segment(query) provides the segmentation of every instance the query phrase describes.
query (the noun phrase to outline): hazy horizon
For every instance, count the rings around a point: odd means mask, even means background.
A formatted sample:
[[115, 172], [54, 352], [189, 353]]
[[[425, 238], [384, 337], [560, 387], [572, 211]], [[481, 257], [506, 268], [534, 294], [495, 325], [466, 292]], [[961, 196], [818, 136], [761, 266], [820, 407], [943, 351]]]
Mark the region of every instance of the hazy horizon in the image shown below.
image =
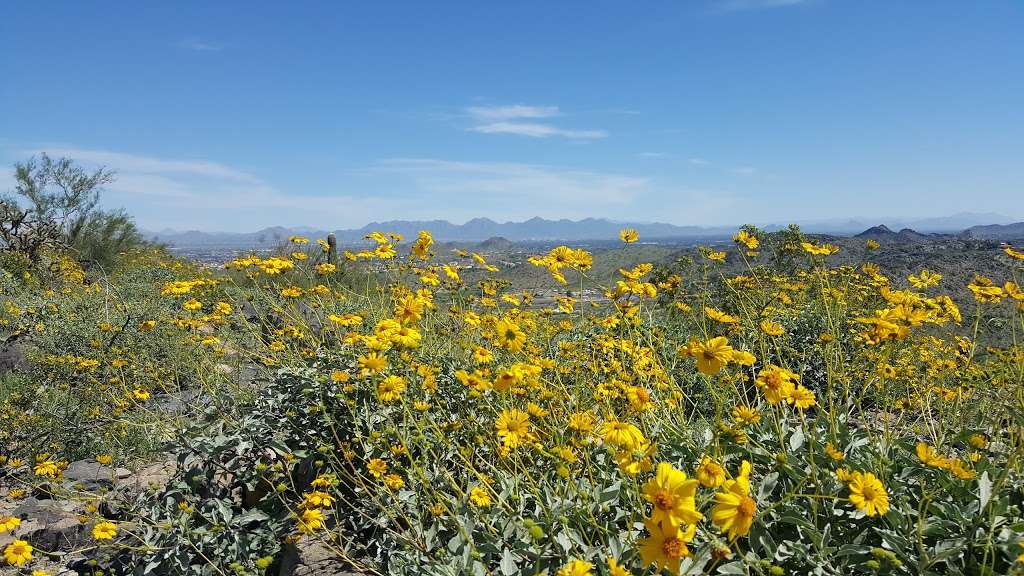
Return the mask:
[[[566, 221], [577, 223], [589, 220], [601, 221], [624, 226], [646, 225], [651, 226], [665, 225], [679, 227], [694, 227], [708, 230], [733, 229], [749, 224], [761, 227], [783, 227], [792, 224], [823, 229], [848, 230], [850, 225], [860, 225], [865, 229], [877, 226], [897, 227], [915, 224], [928, 224], [927, 231], [959, 231], [971, 226], [981, 225], [1018, 223], [1017, 219], [993, 213], [982, 213], [962, 212], [943, 216], [924, 218], [889, 216], [856, 216], [773, 222], [735, 222], [701, 225], [679, 224], [668, 221], [642, 221], [593, 216], [574, 219], [533, 217], [522, 220], [497, 220], [485, 217], [477, 217], [459, 221], [444, 218], [427, 220], [405, 219], [379, 220], [352, 227], [293, 225], [273, 225], [240, 230], [164, 227], [159, 229], [143, 228], [146, 233], [153, 234], [169, 233], [240, 234], [258, 233], [268, 229], [279, 228], [296, 231], [327, 232], [346, 230], [354, 231], [390, 222], [419, 223], [426, 225], [435, 222], [446, 223], [455, 226], [463, 226], [473, 221], [486, 220], [498, 225], [525, 224], [533, 220], [539, 219], [549, 222]], [[953, 222], [949, 225], [942, 225], [943, 220]]]

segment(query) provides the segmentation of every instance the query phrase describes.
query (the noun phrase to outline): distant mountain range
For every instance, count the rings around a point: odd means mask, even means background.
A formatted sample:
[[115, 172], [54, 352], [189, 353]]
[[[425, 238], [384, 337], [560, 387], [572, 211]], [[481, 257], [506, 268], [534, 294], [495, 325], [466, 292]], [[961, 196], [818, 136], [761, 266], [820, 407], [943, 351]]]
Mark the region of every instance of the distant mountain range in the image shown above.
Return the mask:
[[965, 230], [964, 234], [973, 238], [999, 240], [1024, 239], [1024, 222], [1019, 222], [1015, 223], [1002, 225], [981, 225], [973, 226]]
[[[334, 230], [340, 244], [357, 244], [373, 230], [399, 233], [411, 240], [422, 230], [429, 230], [438, 242], [477, 242], [500, 236], [513, 242], [532, 241], [562, 241], [613, 240], [622, 227], [636, 228], [642, 240], [721, 238], [732, 235], [738, 226], [679, 226], [665, 223], [619, 222], [601, 218], [588, 218], [580, 220], [550, 220], [537, 217], [521, 222], [498, 222], [485, 218], [475, 218], [463, 224], [453, 224], [445, 220], [421, 221], [400, 220], [370, 223], [360, 229]], [[871, 224], [858, 219], [805, 221], [796, 223], [806, 232], [841, 235], [870, 234], [890, 234], [906, 236], [922, 233], [962, 233], [978, 238], [999, 239], [1024, 237], [1024, 222], [1013, 223], [1012, 219], [993, 214], [961, 213], [953, 216], [914, 220], [882, 219], [882, 224], [866, 230]], [[252, 233], [229, 233], [165, 230], [158, 232], [145, 232], [146, 237], [180, 248], [234, 248], [273, 247], [291, 235], [325, 238], [329, 231], [309, 228], [270, 227]], [[761, 227], [767, 230], [779, 230], [786, 225], [770, 224]], [[893, 229], [902, 229], [897, 234]]]
[[899, 232], [895, 232], [884, 225], [879, 225], [870, 228], [854, 236], [858, 238], [881, 241], [913, 242], [925, 240], [931, 237], [927, 234], [923, 234], [909, 228], [903, 228]]

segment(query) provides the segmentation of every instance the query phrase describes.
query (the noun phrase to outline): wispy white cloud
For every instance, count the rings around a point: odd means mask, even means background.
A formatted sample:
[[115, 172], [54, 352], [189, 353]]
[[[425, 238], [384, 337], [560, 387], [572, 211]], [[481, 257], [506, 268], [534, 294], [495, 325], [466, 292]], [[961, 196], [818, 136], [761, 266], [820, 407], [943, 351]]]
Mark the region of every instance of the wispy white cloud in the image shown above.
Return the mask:
[[651, 159], [663, 159], [668, 158], [672, 155], [662, 152], [641, 152], [636, 154], [637, 157]]
[[431, 158], [393, 158], [378, 161], [370, 167], [359, 171], [383, 187], [404, 191], [400, 210], [401, 218], [463, 220], [483, 215], [499, 221], [522, 220], [536, 216], [552, 219], [600, 216], [641, 220], [677, 220], [665, 214], [683, 215], [694, 224], [718, 221], [738, 202], [728, 191], [694, 189], [683, 186], [666, 186], [649, 178], [617, 173], [540, 164], [456, 161]]
[[360, 226], [382, 214], [393, 213], [400, 205], [393, 199], [360, 194], [342, 195], [313, 195], [287, 193], [248, 171], [209, 160], [172, 159], [68, 146], [26, 147], [14, 151], [14, 160], [45, 152], [54, 157], [68, 157], [87, 167], [103, 165], [115, 171], [117, 177], [101, 197], [105, 206], [126, 208], [143, 228], [154, 230], [168, 228], [225, 231], [249, 231], [271, 225]]
[[223, 45], [207, 42], [195, 37], [190, 37], [179, 40], [176, 44], [177, 47], [188, 50], [200, 52], [217, 52], [223, 50]]
[[53, 157], [68, 157], [80, 162], [110, 166], [129, 173], [161, 174], [166, 173], [199, 176], [253, 183], [259, 180], [250, 174], [218, 163], [204, 160], [171, 160], [110, 151], [65, 147], [34, 147], [21, 150], [21, 155], [36, 155], [44, 152]]
[[[251, 231], [270, 225], [309, 226], [325, 229], [360, 227], [369, 222], [390, 219], [446, 219], [459, 222], [482, 215], [497, 220], [521, 220], [536, 216], [555, 219], [601, 216], [642, 220], [666, 220], [666, 214], [683, 214], [692, 224], [717, 221], [736, 203], [728, 191], [691, 189], [678, 184], [670, 185], [637, 175], [552, 165], [505, 162], [460, 161], [431, 158], [390, 158], [340, 173], [336, 180], [323, 186], [324, 194], [304, 194], [281, 188], [246, 169], [206, 159], [167, 158], [63, 145], [0, 149], [10, 163], [44, 150], [53, 156], [67, 156], [89, 167], [104, 165], [117, 172], [117, 180], [107, 188], [102, 199], [105, 206], [126, 208], [146, 230], [195, 229], [214, 231]], [[0, 175], [0, 191], [5, 180]]]
[[576, 130], [564, 129], [545, 124], [520, 122], [495, 122], [475, 126], [469, 129], [472, 131], [490, 134], [510, 134], [538, 138], [544, 138], [558, 136], [573, 139], [599, 139], [607, 137], [607, 132], [603, 130]]
[[395, 158], [378, 161], [370, 170], [380, 173], [400, 174], [411, 178], [416, 184], [415, 188], [432, 194], [453, 195], [462, 200], [472, 197], [475, 200], [493, 200], [516, 204], [527, 202], [539, 202], [557, 205], [585, 202], [604, 204], [622, 204], [631, 202], [649, 183], [645, 178], [616, 174], [532, 164], [501, 162], [476, 162], [454, 161], [425, 158]]
[[778, 8], [784, 8], [808, 3], [813, 0], [724, 0], [718, 3], [718, 9], [724, 11], [733, 11], [754, 10]]
[[558, 106], [530, 106], [517, 104], [517, 105], [496, 106], [484, 107], [468, 107], [464, 110], [471, 116], [482, 121], [497, 121], [502, 120], [547, 118], [561, 115]]
[[563, 137], [563, 138], [584, 140], [605, 138], [609, 134], [604, 130], [588, 129], [584, 130], [564, 128], [547, 123], [536, 122], [536, 120], [562, 116], [560, 109], [556, 106], [533, 106], [517, 104], [513, 105], [491, 106], [485, 107], [477, 106], [464, 108], [466, 113], [475, 123], [467, 130], [487, 134], [507, 134], [538, 138]]
[[696, 157], [688, 158], [688, 162], [693, 165], [704, 166], [710, 164], [708, 160]]

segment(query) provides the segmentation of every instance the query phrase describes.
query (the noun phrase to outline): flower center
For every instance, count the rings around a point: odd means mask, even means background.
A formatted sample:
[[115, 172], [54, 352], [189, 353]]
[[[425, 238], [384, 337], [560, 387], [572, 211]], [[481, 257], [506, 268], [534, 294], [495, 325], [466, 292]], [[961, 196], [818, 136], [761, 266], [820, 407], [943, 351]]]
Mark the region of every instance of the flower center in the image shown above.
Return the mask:
[[656, 494], [654, 498], [654, 503], [657, 508], [664, 510], [668, 510], [673, 508], [674, 504], [674, 498], [669, 494], [663, 491]]
[[685, 548], [685, 543], [677, 538], [673, 537], [669, 537], [663, 543], [663, 552], [668, 559], [678, 559], [683, 557]]
[[741, 514], [746, 517], [753, 517], [756, 511], [756, 504], [754, 500], [746, 495], [740, 503], [738, 509]]

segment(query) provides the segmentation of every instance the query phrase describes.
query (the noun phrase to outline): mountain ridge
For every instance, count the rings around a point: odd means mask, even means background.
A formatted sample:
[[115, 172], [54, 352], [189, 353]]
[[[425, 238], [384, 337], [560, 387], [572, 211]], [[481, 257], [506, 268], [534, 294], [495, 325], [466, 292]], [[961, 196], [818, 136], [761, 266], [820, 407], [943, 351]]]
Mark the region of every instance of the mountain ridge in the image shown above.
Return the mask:
[[[513, 242], [532, 241], [567, 241], [609, 240], [616, 238], [620, 229], [625, 227], [636, 228], [642, 240], [689, 239], [718, 239], [730, 237], [739, 226], [734, 225], [712, 226], [678, 225], [660, 222], [633, 222], [596, 218], [548, 220], [537, 216], [520, 222], [511, 221], [501, 222], [479, 216], [458, 225], [446, 220], [392, 220], [372, 222], [360, 228], [333, 230], [341, 244], [355, 244], [363, 242], [366, 235], [374, 231], [395, 232], [411, 240], [422, 230], [429, 230], [438, 242], [478, 242], [497, 237]], [[869, 237], [875, 235], [892, 236], [907, 240], [920, 239], [934, 232], [968, 234], [978, 238], [1002, 237], [1008, 235], [1023, 235], [1024, 222], [1014, 223], [1008, 218], [994, 215], [961, 213], [952, 216], [911, 221], [890, 218], [872, 228], [855, 218], [797, 222], [805, 232]], [[146, 237], [172, 246], [183, 247], [215, 246], [228, 247], [271, 247], [293, 235], [324, 237], [331, 231], [304, 227], [271, 226], [254, 232], [241, 233], [193, 231], [177, 232], [165, 229], [159, 232], [144, 232]], [[768, 224], [761, 227], [770, 231], [782, 229], [784, 225]]]

